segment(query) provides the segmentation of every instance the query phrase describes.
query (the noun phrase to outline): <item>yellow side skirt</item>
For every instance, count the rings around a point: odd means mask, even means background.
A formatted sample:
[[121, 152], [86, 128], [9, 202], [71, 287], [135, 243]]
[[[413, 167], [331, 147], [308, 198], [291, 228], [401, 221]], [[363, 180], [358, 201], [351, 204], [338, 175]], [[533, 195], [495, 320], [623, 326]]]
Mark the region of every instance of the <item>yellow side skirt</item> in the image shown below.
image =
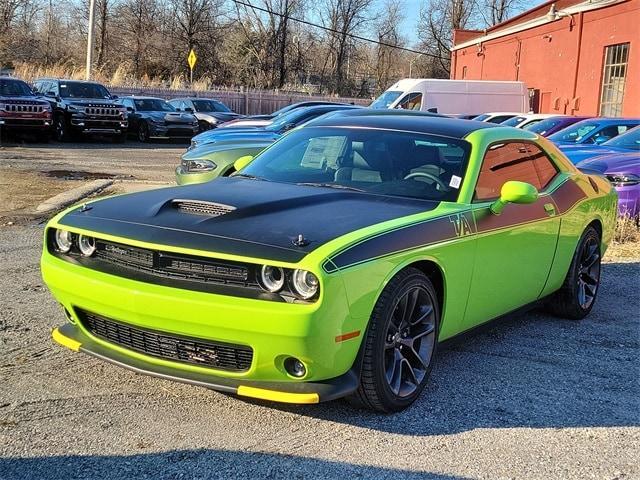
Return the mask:
[[296, 393], [282, 392], [246, 386], [239, 386], [236, 393], [241, 396], [256, 398], [266, 400], [285, 403], [306, 404], [312, 404], [319, 403], [319, 397], [317, 393]]
[[54, 328], [52, 332], [52, 336], [53, 340], [57, 342], [57, 343], [74, 351], [79, 352], [81, 345], [81, 343], [69, 338], [65, 336], [60, 332], [58, 328]]

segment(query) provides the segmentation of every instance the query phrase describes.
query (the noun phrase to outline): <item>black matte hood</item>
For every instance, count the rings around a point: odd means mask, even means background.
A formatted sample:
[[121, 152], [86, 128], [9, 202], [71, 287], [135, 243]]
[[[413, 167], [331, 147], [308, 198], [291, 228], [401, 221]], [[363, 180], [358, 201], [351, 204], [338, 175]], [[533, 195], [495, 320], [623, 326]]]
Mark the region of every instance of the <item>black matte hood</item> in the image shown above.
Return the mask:
[[[297, 262], [310, 252], [326, 242], [355, 230], [388, 220], [430, 210], [438, 206], [436, 202], [389, 197], [317, 187], [303, 186], [230, 177], [198, 185], [159, 189], [105, 199], [90, 204], [87, 209], [75, 208], [60, 219], [59, 224], [151, 243], [289, 262]], [[219, 216], [188, 213], [178, 207], [181, 201], [212, 202], [231, 207], [231, 211]], [[300, 234], [306, 241], [302, 247], [293, 244]]]

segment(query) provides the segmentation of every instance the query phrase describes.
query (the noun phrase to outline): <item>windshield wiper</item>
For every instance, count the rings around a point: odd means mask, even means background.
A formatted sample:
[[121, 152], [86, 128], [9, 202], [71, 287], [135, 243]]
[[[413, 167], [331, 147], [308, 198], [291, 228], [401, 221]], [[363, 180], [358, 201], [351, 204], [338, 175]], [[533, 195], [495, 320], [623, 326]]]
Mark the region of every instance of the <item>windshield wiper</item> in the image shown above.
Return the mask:
[[322, 187], [338, 189], [348, 190], [360, 192], [366, 192], [365, 190], [357, 188], [339, 184], [332, 183], [310, 182], [303, 182], [299, 183], [296, 183], [296, 185], [305, 186]]
[[253, 180], [266, 181], [270, 181], [269, 179], [250, 174], [244, 173], [236, 173], [231, 176], [233, 177], [237, 177], [249, 179]]

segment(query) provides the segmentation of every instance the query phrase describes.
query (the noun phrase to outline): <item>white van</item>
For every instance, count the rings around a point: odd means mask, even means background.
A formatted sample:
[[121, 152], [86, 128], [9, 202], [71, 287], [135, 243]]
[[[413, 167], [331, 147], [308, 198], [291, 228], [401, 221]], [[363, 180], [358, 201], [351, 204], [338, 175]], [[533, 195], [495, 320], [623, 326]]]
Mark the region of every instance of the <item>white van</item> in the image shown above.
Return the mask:
[[379, 109], [392, 108], [426, 111], [443, 114], [481, 114], [488, 111], [495, 111], [500, 110], [525, 113], [529, 111], [528, 90], [523, 82], [511, 81], [482, 81], [438, 79], [402, 79], [389, 88], [372, 103], [369, 107]]

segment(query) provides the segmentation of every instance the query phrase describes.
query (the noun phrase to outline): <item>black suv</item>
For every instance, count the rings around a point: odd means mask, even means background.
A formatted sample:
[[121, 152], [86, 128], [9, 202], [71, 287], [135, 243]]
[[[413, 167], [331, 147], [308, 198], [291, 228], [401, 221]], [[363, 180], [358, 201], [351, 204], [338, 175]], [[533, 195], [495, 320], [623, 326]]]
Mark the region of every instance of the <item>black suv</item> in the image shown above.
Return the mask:
[[5, 77], [0, 77], [0, 130], [7, 130], [31, 133], [41, 140], [48, 140], [52, 122], [51, 106], [48, 101], [36, 96], [28, 85], [23, 81], [15, 78]]
[[37, 92], [47, 97], [53, 109], [54, 134], [58, 141], [68, 141], [74, 133], [106, 135], [112, 136], [115, 141], [124, 142], [126, 138], [128, 125], [126, 108], [104, 86], [96, 82], [45, 78], [34, 81], [34, 87]]

